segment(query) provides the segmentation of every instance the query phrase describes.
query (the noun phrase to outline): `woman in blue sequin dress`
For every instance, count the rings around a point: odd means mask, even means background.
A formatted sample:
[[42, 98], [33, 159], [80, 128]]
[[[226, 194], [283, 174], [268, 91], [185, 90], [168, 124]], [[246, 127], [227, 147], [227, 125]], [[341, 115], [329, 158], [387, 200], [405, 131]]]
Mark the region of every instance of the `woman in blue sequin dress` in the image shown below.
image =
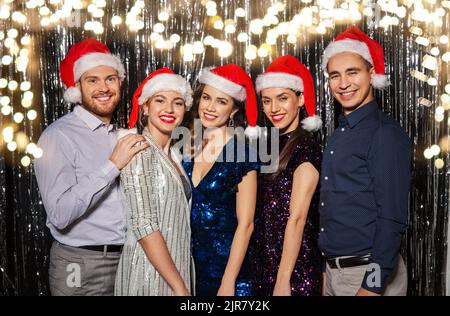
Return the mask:
[[[191, 117], [188, 122], [194, 132], [194, 122], [202, 126], [201, 130], [206, 134], [200, 150], [189, 155], [185, 152], [183, 165], [191, 181], [192, 188], [192, 204], [191, 221], [192, 239], [191, 243], [195, 266], [195, 295], [200, 296], [232, 295], [243, 296], [252, 295], [252, 276], [248, 247], [253, 230], [254, 213], [256, 205], [257, 181], [257, 171], [259, 167], [254, 153], [244, 138], [237, 137], [227, 127], [244, 126], [244, 111], [247, 110], [247, 121], [256, 122], [257, 108], [255, 92], [250, 77], [238, 65], [226, 65], [210, 70], [203, 70], [199, 80], [201, 84], [194, 95], [194, 104]], [[255, 116], [249, 117], [249, 113]]]
[[[310, 72], [295, 58], [288, 55], [274, 60], [263, 75], [259, 76], [256, 82], [257, 91], [261, 93], [264, 113], [280, 134], [279, 143], [280, 156], [278, 169], [270, 174], [262, 174], [258, 182], [258, 197], [255, 226], [254, 245], [255, 295], [261, 296], [278, 295], [320, 295], [322, 283], [321, 260], [318, 244], [319, 222], [317, 205], [318, 201], [318, 186], [321, 160], [321, 150], [311, 133], [321, 127], [321, 120], [315, 114], [315, 99], [313, 82]], [[302, 116], [309, 116], [302, 120]]]

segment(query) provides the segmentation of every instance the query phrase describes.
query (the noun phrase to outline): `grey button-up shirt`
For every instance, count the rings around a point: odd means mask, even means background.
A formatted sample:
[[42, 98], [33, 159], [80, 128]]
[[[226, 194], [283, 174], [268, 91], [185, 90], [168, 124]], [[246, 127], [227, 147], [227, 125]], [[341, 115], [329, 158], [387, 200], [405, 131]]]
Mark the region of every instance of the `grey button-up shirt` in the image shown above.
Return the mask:
[[54, 238], [61, 243], [72, 246], [100, 245], [111, 244], [123, 244], [125, 239], [126, 223], [123, 197], [118, 177], [120, 173], [117, 168], [109, 159], [117, 140], [115, 130], [113, 125], [106, 126], [102, 121], [80, 106], [76, 106], [74, 111], [64, 116], [49, 126], [40, 137], [38, 145], [44, 152], [42, 158], [36, 159], [34, 165], [39, 188], [47, 214], [47, 224]]

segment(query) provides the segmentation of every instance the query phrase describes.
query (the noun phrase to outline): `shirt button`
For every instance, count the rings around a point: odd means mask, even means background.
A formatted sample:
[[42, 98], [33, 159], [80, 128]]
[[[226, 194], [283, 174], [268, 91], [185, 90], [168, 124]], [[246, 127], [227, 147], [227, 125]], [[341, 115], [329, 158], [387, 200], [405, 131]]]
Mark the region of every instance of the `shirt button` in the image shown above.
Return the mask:
[[344, 132], [345, 130], [345, 128], [341, 128], [341, 131]]
[[325, 256], [324, 252], [320, 253], [323, 255], [321, 256]]
[[321, 206], [324, 206], [324, 202], [323, 203], [322, 201]]
[[324, 230], [324, 228], [321, 228], [322, 233]]
[[326, 177], [325, 175], [324, 180], [326, 180], [327, 182], [328, 178], [327, 175]]
[[330, 154], [333, 155], [334, 153], [334, 151], [330, 151]]

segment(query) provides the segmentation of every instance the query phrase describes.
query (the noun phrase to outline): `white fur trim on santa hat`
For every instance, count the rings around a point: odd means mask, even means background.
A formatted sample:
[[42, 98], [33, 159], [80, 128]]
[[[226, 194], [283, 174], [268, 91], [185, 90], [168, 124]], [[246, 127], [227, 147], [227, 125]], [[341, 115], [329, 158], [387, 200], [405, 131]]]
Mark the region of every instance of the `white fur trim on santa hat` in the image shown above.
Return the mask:
[[156, 93], [164, 91], [174, 91], [179, 93], [183, 96], [186, 105], [186, 109], [189, 110], [192, 104], [192, 90], [190, 85], [182, 76], [174, 74], [163, 73], [155, 76], [148, 81], [146, 83], [142, 90], [141, 95], [138, 100], [139, 105], [142, 105], [147, 102], [148, 99]]
[[334, 41], [328, 45], [324, 52], [323, 56], [322, 67], [327, 75], [327, 65], [330, 58], [339, 53], [348, 52], [356, 53], [362, 57], [372, 65], [373, 65], [373, 61], [368, 46], [363, 42], [356, 40], [349, 39], [341, 40]]
[[387, 75], [376, 74], [372, 76], [371, 82], [372, 86], [376, 89], [383, 89], [389, 86], [390, 85], [390, 81], [387, 76]]
[[125, 79], [125, 71], [124, 67], [122, 63], [118, 57], [114, 55], [106, 53], [91, 53], [81, 56], [74, 64], [74, 81], [77, 82], [83, 73], [95, 67], [102, 66], [108, 66], [116, 69], [121, 80]]
[[68, 103], [73, 103], [73, 104], [82, 102], [82, 98], [81, 91], [76, 87], [70, 87], [65, 91], [63, 96], [64, 100]]
[[306, 130], [312, 132], [318, 131], [322, 126], [322, 121], [320, 117], [316, 115], [314, 115], [306, 118], [301, 121], [302, 127]]
[[117, 134], [117, 140], [118, 140], [130, 134], [137, 134], [137, 128], [134, 128], [130, 129], [120, 129], [118, 130], [116, 136]]
[[291, 89], [295, 91], [304, 92], [304, 87], [302, 79], [298, 76], [286, 73], [280, 72], [269, 72], [258, 76], [256, 82], [256, 90], [259, 94], [263, 89], [270, 88], [282, 88]]
[[248, 126], [245, 130], [244, 134], [249, 138], [252, 139], [256, 139], [260, 137], [261, 133], [261, 128], [258, 126]]
[[220, 91], [239, 101], [244, 101], [246, 98], [246, 92], [244, 87], [231, 81], [216, 74], [211, 71], [212, 68], [204, 69], [199, 77], [199, 82], [203, 84], [207, 84]]

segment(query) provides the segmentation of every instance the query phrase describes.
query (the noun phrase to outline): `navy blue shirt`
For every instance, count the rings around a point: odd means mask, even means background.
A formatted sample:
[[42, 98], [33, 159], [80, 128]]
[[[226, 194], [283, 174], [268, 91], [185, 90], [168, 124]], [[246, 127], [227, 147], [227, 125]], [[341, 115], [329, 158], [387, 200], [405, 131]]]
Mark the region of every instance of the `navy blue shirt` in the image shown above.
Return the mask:
[[345, 116], [340, 114], [338, 127], [328, 140], [323, 157], [321, 180], [320, 222], [321, 228], [319, 243], [321, 250], [326, 257], [345, 256], [358, 256], [370, 254], [370, 262], [378, 264], [381, 272], [380, 286], [373, 286], [374, 276], [368, 271], [365, 276], [361, 287], [380, 294], [397, 262], [402, 235], [406, 228], [407, 221], [408, 195], [410, 180], [410, 158], [411, 146], [410, 139], [398, 123], [379, 110], [375, 100]]

